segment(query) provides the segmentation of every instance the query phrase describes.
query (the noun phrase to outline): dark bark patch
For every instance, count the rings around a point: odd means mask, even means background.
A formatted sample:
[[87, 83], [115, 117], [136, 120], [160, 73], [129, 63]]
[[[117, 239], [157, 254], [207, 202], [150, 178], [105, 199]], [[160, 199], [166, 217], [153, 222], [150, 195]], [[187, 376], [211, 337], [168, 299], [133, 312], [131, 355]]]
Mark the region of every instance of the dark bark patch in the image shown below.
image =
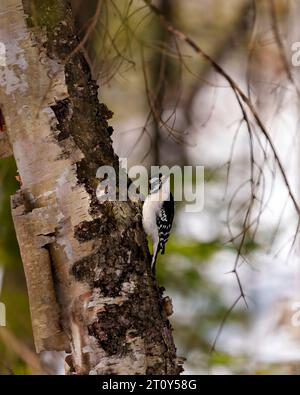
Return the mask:
[[97, 234], [97, 236], [92, 238], [95, 242], [95, 253], [77, 262], [73, 265], [72, 272], [77, 280], [87, 282], [90, 286], [98, 288], [103, 296], [114, 297], [121, 295], [123, 284], [131, 281], [132, 275], [140, 277], [145, 275], [145, 265], [144, 265], [146, 246], [137, 244], [135, 240], [135, 234], [142, 231], [136, 228], [137, 224], [133, 222], [131, 225], [122, 223], [121, 220], [114, 222], [108, 219], [112, 217], [106, 213], [103, 217], [91, 222], [84, 222], [79, 225], [76, 230], [76, 236], [78, 240], [83, 241], [89, 239], [89, 234]]
[[114, 130], [112, 126], [108, 126], [107, 130], [110, 136], [113, 134]]
[[46, 27], [50, 29], [54, 29], [61, 20], [64, 19], [65, 13], [65, 7], [55, 0], [23, 0], [24, 9], [27, 15], [28, 15], [26, 20], [28, 27], [32, 27], [37, 26]]
[[128, 351], [124, 347], [126, 344], [125, 338], [126, 336], [126, 326], [121, 324], [120, 320], [116, 320], [118, 312], [118, 305], [110, 305], [106, 307], [107, 312], [102, 314], [100, 318], [106, 320], [108, 317], [108, 321], [102, 322], [99, 320], [88, 327], [89, 334], [95, 337], [98, 341], [101, 346], [108, 355], [117, 355], [115, 354], [124, 355]]
[[137, 334], [145, 339], [146, 344], [154, 344], [162, 341], [162, 334], [158, 332], [156, 326], [160, 319], [160, 314], [156, 308], [151, 308], [149, 313], [149, 305], [147, 305], [147, 300], [137, 293], [136, 293], [126, 302], [121, 305], [114, 304], [106, 306], [105, 312], [98, 313], [98, 320], [89, 326], [89, 333], [97, 339], [101, 347], [105, 350], [108, 355], [122, 355], [126, 354], [127, 349], [123, 346], [127, 343], [126, 338], [126, 333], [133, 330]]
[[71, 270], [73, 274], [77, 281], [85, 281], [90, 284], [93, 284], [94, 279], [95, 275], [95, 272], [94, 272], [96, 264], [97, 253], [96, 253], [86, 258], [79, 261], [78, 261], [73, 265]]
[[108, 235], [112, 232], [116, 230], [114, 222], [109, 218], [103, 216], [92, 221], [84, 221], [77, 225], [75, 229], [75, 237], [78, 241], [83, 242], [96, 239], [102, 237], [104, 235]]
[[3, 132], [5, 129], [5, 122], [4, 117], [0, 108], [0, 132]]
[[69, 127], [68, 123], [69, 123], [70, 118], [71, 114], [71, 110], [70, 107], [71, 103], [69, 98], [67, 98], [57, 102], [56, 104], [51, 107], [58, 121], [57, 128], [59, 132], [56, 137], [59, 142], [69, 137], [70, 136]]
[[97, 251], [94, 254], [75, 263], [72, 268], [72, 272], [77, 280], [86, 282], [93, 288], [98, 288], [103, 296], [108, 297], [116, 297], [120, 295], [122, 290], [122, 286], [124, 282], [129, 280], [130, 275], [136, 271], [134, 266], [128, 267], [124, 264], [124, 254], [126, 257], [127, 253], [126, 248], [116, 244], [112, 249], [112, 241], [109, 241], [107, 238], [101, 241], [101, 245]]

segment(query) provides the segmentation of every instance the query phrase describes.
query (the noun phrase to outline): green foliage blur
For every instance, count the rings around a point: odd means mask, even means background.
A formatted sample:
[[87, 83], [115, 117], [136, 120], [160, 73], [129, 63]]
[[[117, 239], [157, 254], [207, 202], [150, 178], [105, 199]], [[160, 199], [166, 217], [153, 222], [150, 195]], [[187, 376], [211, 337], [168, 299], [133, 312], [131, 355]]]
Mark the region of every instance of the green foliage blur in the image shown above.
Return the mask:
[[[4, 268], [4, 278], [0, 301], [6, 305], [6, 321], [7, 329], [16, 336], [19, 340], [27, 345], [33, 350], [33, 343], [28, 300], [26, 285], [22, 264], [11, 215], [10, 202], [10, 196], [13, 195], [18, 188], [18, 182], [16, 181], [17, 171], [13, 158], [0, 160], [0, 266]], [[2, 337], [0, 327], [0, 374], [29, 374], [33, 372], [23, 360], [22, 356], [15, 353], [10, 344], [5, 342]]]

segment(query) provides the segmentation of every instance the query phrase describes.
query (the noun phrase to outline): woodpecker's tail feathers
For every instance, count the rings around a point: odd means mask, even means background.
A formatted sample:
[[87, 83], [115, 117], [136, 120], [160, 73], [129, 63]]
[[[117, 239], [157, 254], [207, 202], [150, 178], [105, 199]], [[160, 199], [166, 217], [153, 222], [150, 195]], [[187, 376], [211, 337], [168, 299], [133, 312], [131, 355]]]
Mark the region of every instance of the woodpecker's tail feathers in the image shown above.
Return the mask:
[[157, 257], [159, 250], [159, 246], [158, 244], [156, 248], [154, 252], [153, 250], [153, 253], [151, 265], [151, 269], [153, 274], [155, 275], [155, 269]]

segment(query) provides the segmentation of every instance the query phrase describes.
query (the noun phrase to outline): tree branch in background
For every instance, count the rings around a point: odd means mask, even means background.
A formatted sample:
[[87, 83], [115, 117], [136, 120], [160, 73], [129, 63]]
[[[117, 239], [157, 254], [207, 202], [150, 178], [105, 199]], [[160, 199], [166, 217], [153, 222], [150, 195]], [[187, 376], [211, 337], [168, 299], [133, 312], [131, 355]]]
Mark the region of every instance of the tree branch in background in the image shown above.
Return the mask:
[[[31, 350], [25, 343], [21, 341], [10, 331], [4, 327], [0, 327], [0, 340], [8, 346], [6, 347], [12, 351], [32, 369], [32, 374], [43, 375], [51, 373], [44, 367], [36, 353]], [[12, 373], [13, 375], [13, 370]]]

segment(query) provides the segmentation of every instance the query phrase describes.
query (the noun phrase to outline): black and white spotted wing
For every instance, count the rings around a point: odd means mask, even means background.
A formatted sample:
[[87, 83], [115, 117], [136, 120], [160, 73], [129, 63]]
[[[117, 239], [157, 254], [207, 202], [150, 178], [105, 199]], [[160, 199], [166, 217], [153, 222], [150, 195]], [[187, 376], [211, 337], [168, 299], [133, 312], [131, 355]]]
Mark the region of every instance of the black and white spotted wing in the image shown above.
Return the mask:
[[170, 195], [170, 200], [166, 201], [164, 201], [158, 216], [157, 217], [156, 221], [158, 229], [159, 237], [159, 249], [162, 255], [165, 251], [165, 245], [168, 239], [171, 229], [174, 216], [174, 200], [171, 192]]

